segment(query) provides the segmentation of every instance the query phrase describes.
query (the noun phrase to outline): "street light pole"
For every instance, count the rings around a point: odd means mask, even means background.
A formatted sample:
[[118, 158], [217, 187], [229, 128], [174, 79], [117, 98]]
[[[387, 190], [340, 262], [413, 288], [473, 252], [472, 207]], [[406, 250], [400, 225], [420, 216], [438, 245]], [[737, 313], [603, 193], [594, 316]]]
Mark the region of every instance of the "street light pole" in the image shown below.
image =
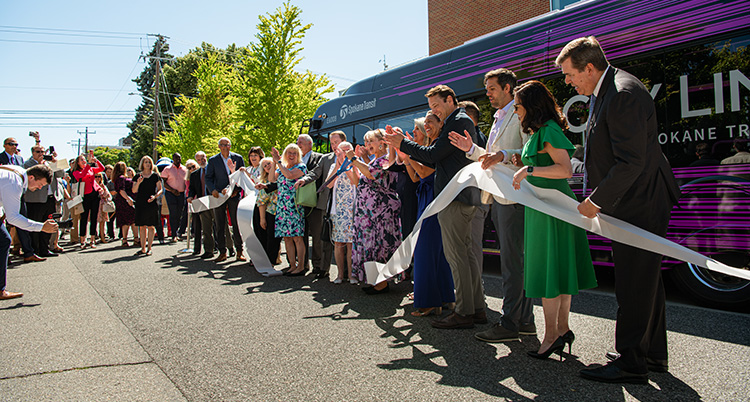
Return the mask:
[[153, 143], [152, 142], [153, 152], [152, 157], [155, 165], [157, 158], [157, 153], [158, 124], [159, 102], [159, 92], [160, 70], [160, 54], [162, 43], [163, 38], [161, 35], [157, 37], [156, 56], [155, 63], [156, 61], [156, 74], [154, 104], [154, 112]]

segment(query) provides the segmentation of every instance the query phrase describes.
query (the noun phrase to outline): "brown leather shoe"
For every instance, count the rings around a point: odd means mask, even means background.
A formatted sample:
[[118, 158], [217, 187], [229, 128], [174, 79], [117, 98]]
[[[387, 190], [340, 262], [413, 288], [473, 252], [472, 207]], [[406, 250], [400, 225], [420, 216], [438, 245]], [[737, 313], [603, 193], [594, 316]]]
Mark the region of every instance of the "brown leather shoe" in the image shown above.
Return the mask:
[[237, 254], [236, 259], [236, 261], [244, 262], [247, 261], [247, 258], [245, 257], [240, 253], [241, 254]]
[[22, 297], [24, 293], [14, 292], [10, 292], [6, 290], [2, 290], [4, 291], [0, 291], [0, 300], [4, 300]]
[[44, 261], [47, 259], [34, 254], [30, 255], [32, 256], [26, 257], [24, 258], [24, 262], [28, 263], [29, 262], [39, 262]]
[[227, 256], [226, 252], [222, 253], [213, 261], [216, 262], [222, 262], [226, 260], [227, 260]]
[[433, 321], [431, 324], [433, 327], [441, 329], [451, 329], [470, 328], [474, 328], [474, 322], [472, 316], [463, 316], [459, 314], [454, 312], [444, 318], [440, 320]]
[[473, 319], [473, 323], [476, 324], [487, 324], [488, 322], [486, 311], [483, 307], [482, 309], [476, 309], [474, 314], [470, 317]]

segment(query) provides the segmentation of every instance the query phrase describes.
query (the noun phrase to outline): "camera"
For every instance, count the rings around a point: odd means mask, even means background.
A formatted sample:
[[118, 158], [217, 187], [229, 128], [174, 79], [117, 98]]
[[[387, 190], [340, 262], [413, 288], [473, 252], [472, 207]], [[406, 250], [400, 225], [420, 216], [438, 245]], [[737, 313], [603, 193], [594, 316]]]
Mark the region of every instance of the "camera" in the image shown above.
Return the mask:
[[37, 131], [30, 131], [29, 134], [30, 137], [35, 137], [39, 135], [39, 132]]
[[54, 156], [50, 154], [47, 154], [43, 155], [43, 160], [48, 161], [52, 161], [54, 158]]
[[49, 146], [48, 151], [48, 153], [52, 154], [53, 152], [54, 154], [55, 150], [54, 146], [50, 145], [52, 146]]
[[59, 224], [58, 225], [59, 229], [69, 229], [73, 227], [73, 223], [72, 219], [64, 220], [66, 221], [61, 221], [62, 214], [58, 213], [54, 213], [49, 216], [50, 219], [56, 220], [54, 221]]

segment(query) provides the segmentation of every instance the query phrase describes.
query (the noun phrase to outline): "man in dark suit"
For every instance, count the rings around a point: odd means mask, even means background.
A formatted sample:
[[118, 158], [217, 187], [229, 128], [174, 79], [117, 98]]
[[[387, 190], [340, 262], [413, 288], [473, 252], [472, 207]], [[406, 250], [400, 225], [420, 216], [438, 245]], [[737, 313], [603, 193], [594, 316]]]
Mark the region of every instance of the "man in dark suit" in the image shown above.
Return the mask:
[[[244, 161], [241, 155], [231, 152], [231, 142], [228, 138], [224, 137], [219, 140], [220, 152], [208, 159], [205, 180], [207, 189], [213, 196], [218, 198], [220, 193], [225, 193], [225, 189], [229, 184], [229, 177], [230, 169], [228, 164], [230, 160], [237, 169], [245, 166]], [[227, 211], [233, 224], [234, 244], [237, 252], [236, 257], [237, 261], [246, 261], [246, 258], [242, 255], [243, 243], [236, 217], [238, 205], [240, 200], [240, 188], [236, 187], [228, 200], [220, 206], [214, 209], [214, 217], [216, 224], [216, 245], [220, 254], [214, 262], [221, 262], [227, 259], [226, 237], [225, 232], [228, 224], [227, 217]]]
[[[316, 278], [320, 279], [328, 277], [332, 255], [332, 244], [328, 242], [322, 242], [321, 237], [323, 226], [323, 216], [327, 207], [328, 198], [331, 190], [326, 187], [317, 196], [317, 205], [313, 208], [305, 208], [306, 217], [305, 234], [305, 245], [309, 244], [309, 237], [312, 237], [312, 252], [308, 253], [311, 257], [313, 272]], [[307, 165], [308, 173], [295, 183], [295, 189], [307, 185], [313, 185], [319, 190], [328, 175], [328, 171], [335, 161], [335, 157], [332, 152], [324, 155], [320, 153], [312, 151], [313, 141], [309, 135], [303, 134], [297, 138], [297, 144], [302, 152], [302, 161]]]
[[[588, 187], [594, 189], [580, 205], [578, 209], [585, 217], [594, 218], [600, 211], [662, 236], [666, 235], [671, 209], [678, 199], [680, 192], [670, 166], [659, 145], [656, 109], [649, 91], [637, 78], [624, 71], [610, 66], [597, 40], [593, 37], [583, 37], [567, 43], [555, 62], [562, 70], [566, 82], [574, 87], [579, 94], [590, 96], [590, 111], [585, 142], [585, 174], [588, 178]], [[618, 306], [616, 329], [616, 353], [607, 354], [613, 361], [602, 367], [583, 369], [580, 373], [583, 378], [604, 382], [648, 383], [648, 370], [663, 372], [668, 371], [664, 289], [661, 274], [661, 255], [613, 241], [612, 246], [616, 281], [615, 290]]]
[[[477, 187], [463, 189], [445, 209], [438, 213], [438, 219], [441, 227], [445, 256], [451, 268], [456, 292], [456, 307], [454, 312], [442, 319], [432, 322], [433, 327], [444, 329], [461, 328], [472, 328], [474, 324], [487, 322], [481, 272], [476, 253], [473, 252], [472, 221], [480, 204], [480, 192]], [[474, 124], [462, 108], [458, 107], [454, 90], [444, 85], [438, 85], [427, 92], [428, 103], [433, 113], [439, 117], [444, 123], [439, 136], [431, 146], [421, 146], [399, 134], [386, 134], [386, 142], [419, 161], [435, 167], [434, 195], [437, 197], [459, 170], [471, 163], [463, 151], [450, 144], [449, 132], [469, 133], [473, 142], [477, 142]]]
[[[213, 231], [214, 213], [210, 210], [193, 213], [193, 221], [195, 226], [194, 253], [196, 255], [200, 254], [202, 240], [204, 252], [200, 258], [212, 258], [214, 255], [214, 242]], [[190, 174], [190, 182], [188, 190], [188, 204], [192, 202], [195, 198], [199, 198], [207, 195], [206, 186], [206, 181], [207, 159], [206, 154], [202, 151], [195, 153], [195, 159], [200, 168]]]

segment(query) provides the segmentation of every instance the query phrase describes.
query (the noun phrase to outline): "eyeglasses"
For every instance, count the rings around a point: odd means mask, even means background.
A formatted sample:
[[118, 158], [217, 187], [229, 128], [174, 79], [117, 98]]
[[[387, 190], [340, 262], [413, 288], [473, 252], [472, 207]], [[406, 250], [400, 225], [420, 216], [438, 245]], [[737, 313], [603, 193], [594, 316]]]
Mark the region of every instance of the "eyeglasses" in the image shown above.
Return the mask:
[[40, 150], [34, 150], [33, 153], [40, 153], [38, 154], [44, 153], [44, 151]]
[[18, 146], [18, 143], [5, 143], [5, 145], [10, 146]]
[[229, 147], [232, 145], [230, 144], [219, 144], [220, 147]]

